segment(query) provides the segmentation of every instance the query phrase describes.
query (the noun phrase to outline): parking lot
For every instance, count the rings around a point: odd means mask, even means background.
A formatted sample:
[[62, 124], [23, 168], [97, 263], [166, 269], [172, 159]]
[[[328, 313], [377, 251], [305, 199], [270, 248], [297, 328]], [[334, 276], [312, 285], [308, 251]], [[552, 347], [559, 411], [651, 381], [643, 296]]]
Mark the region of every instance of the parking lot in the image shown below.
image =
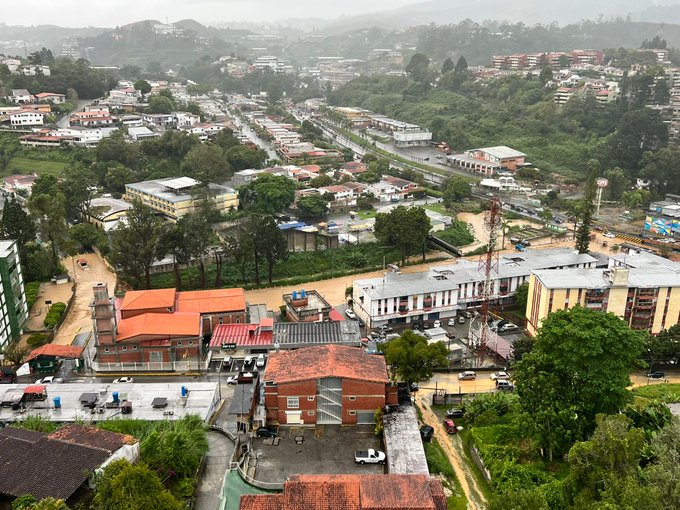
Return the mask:
[[280, 427], [278, 440], [257, 438], [253, 438], [253, 448], [257, 461], [255, 479], [266, 482], [281, 482], [286, 477], [293, 474], [375, 474], [384, 473], [384, 465], [359, 465], [354, 462], [354, 450], [364, 450], [370, 448], [382, 450], [380, 439], [375, 436], [372, 425], [361, 425], [349, 427], [342, 427], [338, 425], [321, 425], [314, 428], [290, 427]]

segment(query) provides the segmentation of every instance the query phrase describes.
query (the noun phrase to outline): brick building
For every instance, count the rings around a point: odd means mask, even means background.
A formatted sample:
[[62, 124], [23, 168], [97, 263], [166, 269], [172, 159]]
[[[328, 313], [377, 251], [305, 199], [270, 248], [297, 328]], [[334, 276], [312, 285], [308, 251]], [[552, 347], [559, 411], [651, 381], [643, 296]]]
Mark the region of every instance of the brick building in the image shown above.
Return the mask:
[[373, 475], [322, 475], [293, 475], [285, 482], [283, 492], [278, 494], [241, 495], [239, 510], [296, 510], [302, 508], [306, 510], [386, 510], [447, 510], [447, 498], [440, 481], [427, 475], [401, 475], [395, 474]]
[[163, 289], [143, 291], [129, 291], [122, 300], [110, 298], [107, 285], [101, 283], [94, 286], [94, 299], [92, 303], [95, 339], [96, 359], [100, 370], [123, 368], [120, 363], [161, 363], [169, 365], [149, 365], [149, 369], [171, 369], [175, 362], [198, 362], [201, 357], [203, 336], [211, 333], [213, 325], [235, 322], [246, 322], [246, 307], [243, 289], [222, 289], [211, 291], [177, 292], [173, 289]]
[[265, 405], [268, 421], [283, 424], [311, 425], [322, 424], [349, 424], [373, 423], [375, 410], [397, 403], [397, 388], [389, 383], [386, 362], [382, 356], [370, 355], [360, 348], [336, 345], [324, 345], [271, 353], [264, 375], [265, 395]]

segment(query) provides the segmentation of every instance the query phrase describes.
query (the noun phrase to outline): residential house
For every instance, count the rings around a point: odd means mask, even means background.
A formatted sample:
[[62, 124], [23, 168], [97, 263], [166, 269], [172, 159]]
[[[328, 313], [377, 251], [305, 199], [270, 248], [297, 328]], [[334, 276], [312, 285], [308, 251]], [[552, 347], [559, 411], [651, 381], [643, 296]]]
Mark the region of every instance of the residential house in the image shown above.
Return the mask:
[[91, 127], [101, 127], [112, 126], [117, 120], [109, 113], [108, 109], [91, 109], [87, 111], [75, 112], [69, 118], [69, 122], [70, 126]]
[[554, 103], [559, 106], [563, 106], [567, 102], [577, 93], [577, 89], [572, 87], [561, 87], [557, 89], [554, 95]]
[[160, 137], [160, 134], [155, 132], [144, 126], [140, 126], [138, 127], [128, 127], [128, 135], [131, 140], [135, 141], [139, 141], [156, 138]]
[[13, 129], [29, 128], [31, 127], [44, 125], [44, 114], [40, 112], [30, 111], [24, 111], [9, 114], [10, 124]]
[[381, 356], [370, 355], [360, 348], [337, 345], [324, 345], [270, 353], [263, 378], [267, 421], [284, 425], [336, 425], [373, 424], [375, 410], [397, 402], [396, 386], [390, 385], [385, 359]]
[[368, 172], [368, 167], [365, 163], [361, 162], [352, 161], [344, 163], [340, 166], [339, 173], [343, 175], [347, 175], [355, 179], [358, 175]]
[[329, 320], [329, 315], [332, 309], [331, 305], [315, 290], [304, 291], [304, 289], [300, 291], [292, 291], [292, 293], [283, 295], [283, 301], [286, 308], [286, 316], [289, 321], [294, 322], [321, 322]]
[[27, 89], [12, 89], [10, 99], [16, 104], [26, 104], [35, 102], [35, 98]]
[[447, 497], [440, 480], [423, 474], [350, 474], [342, 475], [320, 474], [304, 474], [287, 477], [282, 492], [277, 494], [247, 494], [241, 496], [239, 510], [316, 510], [341, 509], [346, 510], [447, 510]]
[[104, 196], [91, 199], [88, 210], [88, 215], [84, 220], [98, 227], [107, 233], [118, 229], [120, 225], [126, 223], [127, 219], [127, 213], [133, 206], [129, 202], [119, 199], [112, 198], [111, 196]]
[[349, 206], [356, 205], [356, 196], [353, 188], [342, 185], [332, 185], [318, 188], [319, 194], [324, 195], [328, 194], [333, 196], [332, 201], [333, 205], [342, 205]]
[[19, 175], [17, 174], [8, 176], [3, 178], [3, 186], [5, 190], [11, 193], [24, 192], [30, 194], [34, 183], [37, 178], [37, 174], [33, 173], [28, 175]]
[[42, 92], [44, 93], [39, 93], [34, 96], [37, 101], [41, 101], [48, 102], [54, 104], [63, 104], [66, 100], [66, 96], [63, 94], [47, 92]]

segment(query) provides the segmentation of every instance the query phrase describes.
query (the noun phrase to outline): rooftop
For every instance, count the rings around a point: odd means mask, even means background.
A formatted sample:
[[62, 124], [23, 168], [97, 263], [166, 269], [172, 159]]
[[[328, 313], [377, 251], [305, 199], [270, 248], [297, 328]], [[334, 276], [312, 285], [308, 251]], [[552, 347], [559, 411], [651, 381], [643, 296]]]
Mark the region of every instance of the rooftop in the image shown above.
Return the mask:
[[322, 345], [291, 350], [281, 351], [270, 353], [268, 363], [265, 370], [264, 381], [277, 384], [329, 377], [335, 377], [382, 383], [388, 383], [387, 369], [384, 357], [367, 354], [364, 350], [355, 347], [336, 345]]
[[422, 441], [420, 435], [417, 415], [414, 406], [400, 406], [395, 410], [384, 415], [384, 438], [389, 472], [395, 474], [429, 474], [429, 471]]
[[135, 291], [127, 291], [120, 307], [122, 311], [145, 310], [162, 308], [173, 309], [175, 305], [176, 292], [174, 288], [166, 289], [143, 290]]
[[82, 346], [46, 344], [30, 352], [24, 361], [28, 362], [40, 356], [50, 356], [71, 359], [76, 359], [81, 357], [84, 349]]
[[[187, 185], [188, 181], [198, 182], [188, 178], [172, 178], [164, 179], [152, 180], [128, 184], [126, 184], [126, 188], [130, 188], [139, 192], [153, 196], [172, 203], [191, 200], [192, 196]], [[221, 185], [209, 183], [210, 189], [217, 195], [235, 194], [236, 192], [231, 188]]]
[[[9, 423], [31, 416], [39, 416], [48, 421], [57, 422], [97, 422], [120, 419], [120, 410], [118, 406], [106, 407], [106, 403], [112, 404], [113, 392], [117, 392], [120, 400], [129, 400], [133, 405], [131, 418], [148, 421], [176, 420], [189, 415], [198, 415], [204, 422], [211, 416], [218, 401], [217, 382], [195, 382], [113, 384], [107, 383], [54, 383], [46, 386], [47, 400], [24, 402], [25, 412], [14, 411], [9, 407], [0, 407], [0, 422]], [[0, 386], [0, 402], [6, 405], [21, 397], [28, 386], [24, 384], [9, 384]], [[81, 402], [81, 397], [85, 394], [93, 394], [96, 398], [95, 414]], [[167, 398], [167, 408], [152, 408], [152, 402], [155, 397]], [[182, 385], [188, 389], [188, 397], [184, 400], [180, 394]], [[53, 397], [60, 397], [61, 408], [54, 408]], [[173, 414], [163, 414], [167, 411]]]
[[99, 197], [91, 199], [90, 203], [90, 215], [103, 221], [108, 216], [132, 209], [133, 205], [128, 202], [123, 200], [110, 197]]
[[196, 313], [184, 313], [176, 312], [171, 314], [165, 313], [146, 313], [121, 320], [118, 324], [118, 332], [116, 336], [118, 341], [126, 340], [141, 336], [150, 337], [150, 336], [173, 337], [195, 337], [201, 335], [201, 323], [200, 314]]
[[[565, 289], [569, 288], [590, 289], [603, 289], [612, 287], [608, 276], [611, 270], [606, 269], [566, 269], [564, 270], [536, 271], [534, 273], [544, 286], [550, 289]], [[629, 271], [627, 288], [680, 287], [680, 272], [672, 272], [665, 268], [631, 268]]]
[[185, 291], [177, 293], [176, 298], [178, 312], [196, 312], [202, 314], [206, 314], [224, 312], [245, 311], [246, 305], [244, 290], [241, 288], [228, 288], [223, 289], [192, 291]]
[[473, 149], [473, 151], [480, 151], [485, 152], [493, 156], [501, 159], [512, 158], [525, 157], [526, 154], [506, 146], [495, 146], [493, 147], [488, 147], [476, 149]]
[[242, 495], [240, 505], [240, 510], [328, 510], [447, 510], [447, 501], [441, 482], [427, 475], [415, 474], [411, 475], [383, 474], [349, 475], [291, 475], [284, 485], [284, 492], [279, 494]]

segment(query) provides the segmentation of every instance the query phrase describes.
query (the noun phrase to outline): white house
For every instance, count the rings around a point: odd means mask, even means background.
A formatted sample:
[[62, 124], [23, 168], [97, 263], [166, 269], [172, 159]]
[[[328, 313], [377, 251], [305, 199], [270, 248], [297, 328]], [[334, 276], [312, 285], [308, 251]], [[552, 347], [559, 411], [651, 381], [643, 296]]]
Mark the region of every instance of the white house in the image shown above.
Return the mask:
[[12, 89], [11, 100], [16, 104], [20, 104], [33, 103], [35, 100], [34, 95], [30, 94], [28, 90], [24, 89]]
[[23, 127], [27, 127], [40, 126], [44, 125], [44, 115], [42, 112], [28, 111], [22, 111], [17, 113], [13, 113], [9, 115], [11, 127], [15, 129]]

